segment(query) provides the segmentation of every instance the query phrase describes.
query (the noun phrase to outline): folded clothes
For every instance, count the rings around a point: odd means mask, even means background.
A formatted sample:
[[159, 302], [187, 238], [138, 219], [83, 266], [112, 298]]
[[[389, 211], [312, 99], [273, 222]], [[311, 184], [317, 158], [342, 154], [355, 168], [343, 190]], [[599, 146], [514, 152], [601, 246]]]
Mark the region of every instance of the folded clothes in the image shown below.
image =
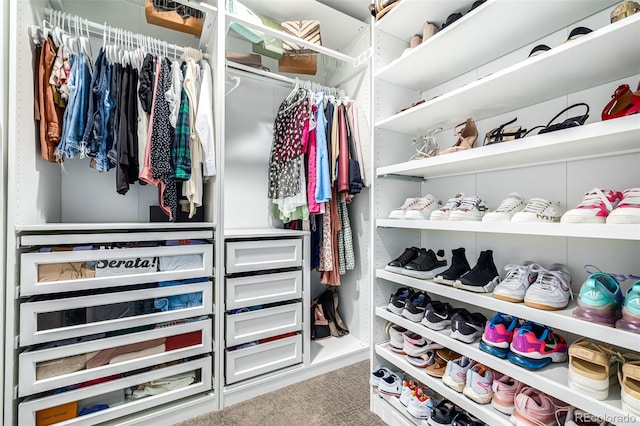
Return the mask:
[[131, 360], [165, 352], [166, 350], [165, 344], [160, 344], [160, 345], [134, 352], [127, 353], [116, 356], [109, 361], [109, 364], [114, 364]]
[[146, 341], [106, 349], [101, 351], [94, 357], [87, 361], [86, 368], [95, 368], [109, 363], [115, 357], [134, 352], [139, 352], [146, 349], [153, 348], [164, 344], [166, 338], [159, 338]]
[[85, 369], [87, 361], [97, 355], [100, 351], [96, 351], [88, 353], [75, 355], [57, 359], [39, 362], [36, 365], [36, 380], [42, 380], [67, 374]]
[[186, 347], [194, 346], [202, 343], [202, 331], [195, 331], [188, 333], [182, 334], [175, 336], [170, 336], [166, 338], [165, 345], [165, 350], [170, 351]]
[[50, 282], [88, 278], [92, 278], [96, 275], [95, 270], [89, 268], [85, 262], [68, 262], [64, 263], [38, 264], [38, 282]]
[[139, 385], [137, 390], [133, 391], [132, 398], [134, 399], [138, 399], [153, 395], [161, 394], [168, 391], [182, 388], [187, 386], [194, 382], [196, 376], [195, 371], [191, 371], [160, 379], [155, 380]]

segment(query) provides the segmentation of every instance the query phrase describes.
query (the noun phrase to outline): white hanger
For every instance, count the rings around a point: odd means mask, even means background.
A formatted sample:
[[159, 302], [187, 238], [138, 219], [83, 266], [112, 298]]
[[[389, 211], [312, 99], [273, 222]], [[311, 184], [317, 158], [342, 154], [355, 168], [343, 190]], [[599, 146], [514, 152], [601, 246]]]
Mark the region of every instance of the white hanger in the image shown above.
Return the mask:
[[228, 78], [232, 80], [234, 82], [234, 86], [224, 94], [227, 96], [239, 87], [241, 83], [241, 78], [237, 76], [229, 75], [228, 74]]

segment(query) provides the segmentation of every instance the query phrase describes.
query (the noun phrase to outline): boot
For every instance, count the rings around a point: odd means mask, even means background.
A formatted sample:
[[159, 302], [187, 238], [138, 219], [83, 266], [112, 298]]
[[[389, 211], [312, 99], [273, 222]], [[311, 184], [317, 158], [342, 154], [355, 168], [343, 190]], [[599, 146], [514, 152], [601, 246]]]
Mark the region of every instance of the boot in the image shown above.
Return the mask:
[[493, 254], [492, 250], [486, 250], [481, 252], [476, 265], [459, 279], [454, 282], [454, 287], [464, 289], [470, 291], [482, 293], [483, 292], [488, 293], [492, 292], [495, 287], [501, 280], [493, 260]]
[[471, 269], [471, 268], [466, 258], [464, 247], [452, 250], [451, 267], [436, 276], [434, 280], [435, 282], [453, 286], [454, 282]]

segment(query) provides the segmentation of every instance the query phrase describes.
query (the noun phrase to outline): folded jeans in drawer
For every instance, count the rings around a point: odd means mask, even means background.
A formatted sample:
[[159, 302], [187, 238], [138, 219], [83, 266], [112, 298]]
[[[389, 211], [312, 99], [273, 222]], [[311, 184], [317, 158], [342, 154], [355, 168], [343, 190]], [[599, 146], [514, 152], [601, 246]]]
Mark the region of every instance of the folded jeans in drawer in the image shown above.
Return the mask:
[[254, 275], [243, 277], [226, 278], [226, 310], [271, 303], [300, 298], [302, 294], [302, 282], [303, 276], [302, 271], [291, 271], [278, 273]]

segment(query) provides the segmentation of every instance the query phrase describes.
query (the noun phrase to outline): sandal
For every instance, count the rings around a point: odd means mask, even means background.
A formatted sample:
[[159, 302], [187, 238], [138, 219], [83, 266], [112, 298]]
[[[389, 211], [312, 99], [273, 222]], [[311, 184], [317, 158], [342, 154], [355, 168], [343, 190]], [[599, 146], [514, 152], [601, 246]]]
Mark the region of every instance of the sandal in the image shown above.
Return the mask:
[[622, 409], [637, 416], [640, 416], [640, 361], [636, 360], [634, 361], [625, 361], [618, 374], [621, 386], [621, 405]]
[[526, 134], [527, 130], [518, 125], [506, 128], [505, 127], [517, 121], [517, 117], [512, 120], [508, 122], [503, 124], [487, 133], [485, 136], [484, 145], [488, 145], [492, 144], [506, 141], [510, 141], [521, 138]]
[[434, 363], [430, 365], [425, 369], [427, 374], [436, 377], [443, 377], [448, 362], [457, 359], [463, 356], [449, 349], [446, 348], [437, 350], [434, 359]]
[[610, 15], [610, 22], [613, 23], [630, 16], [636, 13], [640, 12], [640, 4], [634, 1], [625, 1], [614, 8]]
[[433, 157], [438, 155], [439, 150], [439, 146], [437, 141], [435, 135], [443, 129], [441, 128], [436, 128], [428, 131], [423, 135], [412, 139], [412, 145], [416, 148], [416, 153], [408, 161], [416, 160]]
[[608, 398], [609, 390], [610, 385], [615, 384], [616, 378], [614, 365], [617, 359], [615, 351], [609, 346], [595, 343], [582, 338], [572, 344], [569, 349], [569, 363], [568, 384], [570, 388], [578, 392], [587, 394], [599, 400], [604, 400]]
[[400, 110], [398, 113], [405, 111], [412, 108], [425, 102], [425, 101], [426, 100], [422, 99], [418, 101], [414, 103], [413, 103], [408, 107], [406, 107]]
[[454, 134], [458, 135], [458, 139], [452, 147], [446, 149], [440, 153], [440, 155], [452, 153], [473, 148], [474, 145], [478, 137], [478, 133], [475, 122], [473, 118], [468, 118], [466, 122], [458, 124], [454, 129]]

